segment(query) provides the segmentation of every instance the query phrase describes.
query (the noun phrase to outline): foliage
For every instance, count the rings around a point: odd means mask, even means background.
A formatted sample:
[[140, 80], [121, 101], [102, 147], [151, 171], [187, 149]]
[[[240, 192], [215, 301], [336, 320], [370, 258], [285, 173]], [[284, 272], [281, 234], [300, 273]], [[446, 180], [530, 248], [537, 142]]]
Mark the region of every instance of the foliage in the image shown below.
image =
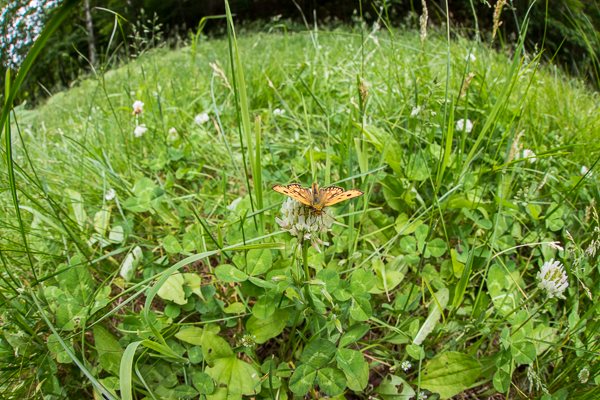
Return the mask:
[[[200, 40], [191, 47], [143, 52], [135, 61], [106, 72], [48, 100], [47, 105], [31, 111], [18, 106], [4, 132], [3, 162], [15, 172], [1, 170], [0, 218], [1, 306], [0, 364], [5, 378], [0, 384], [4, 397], [87, 398], [277, 398], [338, 396], [391, 399], [439, 394], [442, 399], [462, 393], [477, 398], [503, 393], [512, 398], [591, 398], [598, 394], [598, 248], [600, 244], [597, 165], [598, 95], [556, 70], [539, 67], [539, 54], [529, 54], [518, 44], [512, 59], [462, 37], [448, 43], [441, 32], [431, 31], [423, 43], [417, 33], [363, 26], [329, 31], [236, 35], [230, 16], [227, 40]], [[280, 229], [282, 197], [268, 188], [293, 181], [360, 188], [365, 195], [329, 209], [337, 223], [324, 227], [317, 251], [306, 237]], [[563, 264], [569, 287], [557, 283], [551, 297], [545, 290], [556, 275], [539, 272], [552, 258]], [[133, 135], [143, 123], [145, 132]]]

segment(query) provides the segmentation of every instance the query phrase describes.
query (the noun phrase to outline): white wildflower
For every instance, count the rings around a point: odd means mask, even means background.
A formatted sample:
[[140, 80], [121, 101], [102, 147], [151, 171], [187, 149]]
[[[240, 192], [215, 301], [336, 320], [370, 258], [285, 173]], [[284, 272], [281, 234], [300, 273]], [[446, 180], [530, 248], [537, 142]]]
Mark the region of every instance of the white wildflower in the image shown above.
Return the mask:
[[[580, 174], [583, 175], [584, 175], [588, 174], [589, 170], [588, 166], [582, 165], [580, 170]], [[592, 173], [589, 173], [589, 176], [592, 176]]]
[[196, 115], [194, 119], [195, 123], [199, 125], [203, 125], [204, 124], [210, 120], [209, 115], [205, 112], [202, 113], [197, 115]]
[[172, 143], [178, 140], [179, 139], [179, 135], [175, 127], [171, 127], [168, 131], [167, 140], [167, 142]]
[[105, 192], [104, 197], [106, 201], [112, 201], [116, 196], [116, 191], [112, 188], [110, 188]]
[[273, 111], [273, 115], [276, 116], [283, 116], [285, 114], [285, 110], [279, 108], [275, 108]]
[[469, 133], [471, 132], [473, 127], [473, 123], [468, 119], [460, 119], [456, 121], [456, 130], [461, 131], [466, 131], [464, 132]]
[[563, 265], [558, 261], [552, 259], [543, 264], [540, 271], [536, 274], [539, 281], [539, 287], [545, 290], [549, 298], [557, 297], [558, 298], [564, 298], [563, 293], [568, 286], [567, 274], [565, 273]]
[[133, 110], [133, 115], [138, 115], [142, 113], [143, 111], [144, 104], [142, 101], [138, 100], [135, 100], [132, 106]]
[[328, 247], [329, 243], [322, 241], [320, 236], [328, 232], [334, 220], [332, 216], [328, 213], [328, 209], [324, 209], [318, 213], [311, 208], [307, 207], [289, 197], [283, 204], [281, 209], [282, 217], [275, 219], [282, 229], [287, 231], [293, 236], [297, 238], [300, 245], [305, 240], [309, 240], [313, 246], [319, 251], [319, 245], [324, 245]]
[[465, 61], [472, 62], [476, 61], [476, 57], [472, 52], [468, 52], [468, 53], [465, 57]]
[[416, 117], [421, 111], [421, 107], [420, 106], [416, 106], [412, 108], [410, 116], [412, 117]]
[[134, 130], [134, 136], [139, 138], [140, 137], [144, 135], [147, 131], [148, 130], [144, 123], [140, 125], [137, 125]]
[[527, 159], [528, 159], [529, 163], [535, 163], [537, 160], [536, 155], [532, 150], [528, 149], [524, 149], [522, 152], [522, 158]]
[[590, 375], [589, 369], [587, 367], [583, 367], [578, 374], [578, 378], [580, 382], [580, 383], [584, 384], [587, 383], [588, 380]]
[[407, 360], [406, 360], [402, 362], [401, 365], [402, 370], [406, 372], [412, 368], [412, 364]]

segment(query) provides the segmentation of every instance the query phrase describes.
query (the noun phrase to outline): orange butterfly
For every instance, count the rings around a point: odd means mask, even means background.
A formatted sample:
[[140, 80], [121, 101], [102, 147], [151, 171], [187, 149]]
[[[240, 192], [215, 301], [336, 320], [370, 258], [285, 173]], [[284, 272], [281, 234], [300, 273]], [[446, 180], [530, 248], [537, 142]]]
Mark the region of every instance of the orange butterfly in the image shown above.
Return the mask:
[[286, 186], [282, 185], [274, 185], [273, 188], [276, 192], [281, 193], [311, 208], [315, 213], [320, 214], [324, 208], [355, 197], [361, 196], [363, 192], [356, 189], [346, 190], [337, 186], [331, 186], [320, 189], [318, 183], [313, 183], [310, 189], [303, 187], [299, 184], [294, 183]]

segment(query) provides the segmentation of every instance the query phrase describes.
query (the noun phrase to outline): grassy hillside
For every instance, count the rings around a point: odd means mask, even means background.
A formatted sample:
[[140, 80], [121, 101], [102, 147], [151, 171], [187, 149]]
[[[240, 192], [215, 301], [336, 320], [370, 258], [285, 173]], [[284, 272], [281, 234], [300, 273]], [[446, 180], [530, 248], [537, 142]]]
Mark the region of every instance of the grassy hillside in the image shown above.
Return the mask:
[[[12, 126], [14, 184], [2, 168], [0, 246], [2, 263], [0, 360], [3, 396], [59, 398], [141, 398], [289, 398], [295, 396], [380, 399], [467, 396], [481, 399], [501, 392], [508, 398], [590, 398], [599, 394], [598, 294], [600, 230], [598, 224], [599, 96], [552, 67], [537, 65], [538, 56], [513, 49], [511, 58], [464, 39], [449, 42], [433, 31], [422, 44], [417, 33], [368, 29], [243, 35], [231, 51], [228, 40], [205, 41], [176, 51], [156, 50], [58, 94], [37, 110], [17, 109]], [[357, 188], [365, 194], [327, 209], [323, 215], [287, 200], [270, 187], [295, 182]], [[143, 112], [132, 113], [133, 102], [143, 101]], [[19, 222], [11, 187], [18, 196]]]

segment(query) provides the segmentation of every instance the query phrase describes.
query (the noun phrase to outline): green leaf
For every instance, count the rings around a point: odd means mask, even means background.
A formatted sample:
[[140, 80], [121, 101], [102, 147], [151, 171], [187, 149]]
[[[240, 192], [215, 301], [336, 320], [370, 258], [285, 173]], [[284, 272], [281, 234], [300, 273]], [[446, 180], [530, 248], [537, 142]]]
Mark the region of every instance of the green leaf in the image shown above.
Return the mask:
[[439, 393], [442, 398], [449, 398], [461, 392], [469, 387], [476, 382], [481, 373], [481, 367], [478, 361], [473, 357], [457, 352], [446, 352], [436, 356], [427, 363], [422, 374], [421, 383], [421, 387], [436, 393]]
[[356, 342], [364, 336], [370, 329], [369, 325], [365, 324], [355, 324], [345, 333], [344, 333], [339, 342], [339, 347], [344, 347], [348, 345]]
[[246, 259], [247, 261], [247, 270], [249, 275], [254, 276], [260, 275], [265, 273], [271, 269], [272, 265], [272, 255], [270, 249], [256, 249], [248, 251]]
[[106, 371], [118, 376], [119, 374], [119, 368], [123, 351], [118, 341], [107, 329], [98, 324], [93, 326], [93, 332], [95, 347], [98, 354], [98, 361], [101, 367]]
[[352, 290], [354, 294], [366, 293], [373, 288], [376, 284], [376, 279], [374, 275], [369, 271], [362, 269], [358, 269], [352, 273], [350, 283]]
[[254, 335], [256, 343], [261, 344], [272, 338], [277, 336], [282, 333], [287, 323], [288, 317], [288, 312], [283, 310], [278, 310], [265, 319], [260, 319], [252, 315], [248, 320], [246, 324], [246, 328], [250, 334]]
[[440, 238], [436, 238], [432, 240], [427, 244], [426, 252], [426, 256], [427, 258], [427, 253], [428, 251], [430, 255], [434, 257], [440, 257], [444, 255], [447, 250], [447, 246], [445, 241]]
[[335, 368], [325, 368], [317, 370], [317, 379], [320, 389], [326, 394], [330, 396], [336, 396], [342, 394], [346, 386], [346, 380], [344, 374], [339, 369]]
[[95, 231], [102, 236], [104, 236], [109, 226], [111, 213], [110, 208], [105, 206], [94, 215], [94, 223], [93, 221]]
[[289, 389], [295, 394], [299, 396], [305, 396], [308, 392], [313, 386], [316, 379], [317, 370], [310, 365], [306, 364], [302, 364], [297, 367], [294, 372], [290, 378], [289, 383]]
[[369, 375], [369, 365], [365, 360], [361, 352], [349, 349], [338, 349], [336, 356], [337, 365], [343, 372], [346, 378], [346, 384], [351, 390], [358, 391], [362, 391], [368, 383]]
[[239, 359], [236, 356], [232, 355], [228, 357], [217, 358], [214, 362], [214, 366], [206, 368], [206, 373], [221, 385], [225, 385], [227, 390], [228, 396], [235, 395], [253, 395], [260, 392], [260, 377], [256, 369], [251, 365]]
[[506, 266], [501, 266], [497, 264], [493, 264], [489, 269], [486, 281], [489, 293], [491, 297], [495, 309], [505, 316], [512, 312], [517, 307], [521, 300], [522, 296], [518, 290], [517, 285], [522, 286], [522, 279], [518, 270], [511, 270]]
[[437, 324], [438, 321], [449, 300], [449, 290], [445, 288], [441, 288], [433, 297], [429, 309], [429, 315], [414, 338], [413, 343], [420, 346], [426, 338], [433, 330]]
[[176, 338], [187, 343], [200, 346], [202, 345], [202, 335], [204, 331], [202, 328], [194, 327], [187, 327], [179, 330], [175, 335]]
[[136, 269], [143, 257], [143, 253], [140, 247], [136, 246], [126, 255], [121, 264], [120, 269], [119, 275], [126, 281], [130, 281], [134, 277]]
[[400, 377], [393, 375], [388, 375], [380, 384], [375, 391], [377, 393], [381, 396], [382, 400], [407, 400], [414, 399], [416, 394], [414, 390], [405, 380]]
[[511, 343], [511, 351], [514, 361], [518, 365], [531, 365], [535, 361], [536, 355], [536, 350], [535, 346], [532, 342], [525, 340]]
[[305, 363], [310, 365], [315, 368], [320, 368], [328, 364], [333, 357], [336, 351], [336, 347], [335, 344], [328, 340], [324, 339], [315, 339], [307, 345], [301, 355], [300, 360]]
[[241, 314], [245, 312], [246, 308], [246, 306], [241, 302], [234, 302], [225, 307], [224, 307], [223, 311], [228, 314]]
[[204, 372], [198, 371], [193, 371], [191, 374], [191, 378], [193, 386], [198, 390], [199, 394], [204, 395], [211, 394], [215, 391], [215, 386], [211, 376]]
[[353, 297], [351, 301], [350, 310], [350, 315], [354, 320], [359, 321], [365, 321], [369, 319], [372, 314], [372, 310], [370, 302], [369, 295], [359, 295]]
[[162, 245], [165, 250], [168, 254], [179, 254], [183, 252], [183, 249], [181, 245], [175, 236], [171, 235], [167, 235], [163, 240]]
[[175, 272], [169, 277], [159, 289], [157, 293], [158, 296], [165, 300], [173, 301], [177, 304], [182, 305], [187, 303], [183, 286], [184, 284], [184, 277], [180, 272]]
[[84, 204], [83, 199], [80, 193], [75, 191], [71, 189], [66, 189], [65, 192], [69, 199], [72, 210], [73, 211], [74, 219], [82, 230], [85, 228], [85, 224], [87, 219], [87, 215], [84, 208]]
[[215, 274], [218, 279], [224, 282], [232, 283], [233, 282], [242, 282], [248, 280], [248, 275], [244, 272], [229, 264], [223, 264], [215, 267]]

